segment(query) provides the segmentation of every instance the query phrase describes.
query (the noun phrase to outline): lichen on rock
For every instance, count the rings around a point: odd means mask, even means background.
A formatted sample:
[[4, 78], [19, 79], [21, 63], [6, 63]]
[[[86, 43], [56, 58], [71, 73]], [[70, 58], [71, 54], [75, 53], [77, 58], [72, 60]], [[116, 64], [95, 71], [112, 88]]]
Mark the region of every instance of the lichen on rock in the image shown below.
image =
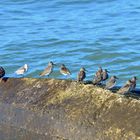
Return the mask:
[[[24, 125], [24, 130], [31, 131], [39, 136], [48, 137], [48, 140], [51, 139], [86, 140], [91, 140], [95, 139], [104, 140], [115, 140], [119, 139], [126, 140], [128, 139], [135, 140], [140, 138], [140, 123], [139, 119], [140, 111], [140, 101], [132, 98], [126, 98], [125, 96], [116, 94], [104, 89], [100, 87], [89, 84], [82, 84], [75, 81], [69, 80], [43, 79], [27, 78], [10, 78], [0, 83], [0, 103], [1, 114], [5, 115], [5, 121], [10, 117], [11, 119], [9, 120], [11, 124], [13, 123], [17, 129], [23, 129]], [[16, 114], [16, 116], [8, 114], [6, 110], [11, 111]], [[20, 118], [18, 126], [14, 123]], [[24, 116], [21, 116], [21, 112], [16, 110], [22, 110]], [[24, 119], [28, 116], [31, 119]], [[3, 119], [0, 119], [0, 122], [3, 123]], [[5, 126], [8, 125], [6, 121]], [[16, 132], [17, 136], [19, 134]]]

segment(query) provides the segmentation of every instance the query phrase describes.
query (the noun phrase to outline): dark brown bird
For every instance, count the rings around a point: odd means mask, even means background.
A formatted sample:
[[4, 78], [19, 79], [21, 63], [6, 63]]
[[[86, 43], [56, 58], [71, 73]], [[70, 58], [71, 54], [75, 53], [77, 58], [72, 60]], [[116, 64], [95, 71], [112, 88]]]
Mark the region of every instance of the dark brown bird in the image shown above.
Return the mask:
[[62, 64], [60, 69], [60, 73], [66, 76], [71, 74], [68, 68], [65, 68], [67, 67], [63, 64]]
[[122, 94], [126, 94], [130, 92], [132, 85], [131, 79], [130, 81], [129, 79], [123, 87], [119, 89], [117, 93]]
[[85, 68], [81, 68], [79, 73], [78, 74], [77, 81], [79, 82], [83, 81], [86, 77], [86, 71], [85, 73], [86, 69]]
[[99, 67], [98, 71], [95, 73], [95, 76], [93, 80], [93, 84], [100, 84], [102, 80], [102, 71], [103, 73], [102, 67]]
[[5, 72], [4, 68], [0, 66], [0, 78], [3, 78], [5, 76]]
[[135, 75], [131, 80], [131, 84], [132, 83], [130, 91], [131, 91], [135, 90], [136, 86], [136, 82], [137, 78]]

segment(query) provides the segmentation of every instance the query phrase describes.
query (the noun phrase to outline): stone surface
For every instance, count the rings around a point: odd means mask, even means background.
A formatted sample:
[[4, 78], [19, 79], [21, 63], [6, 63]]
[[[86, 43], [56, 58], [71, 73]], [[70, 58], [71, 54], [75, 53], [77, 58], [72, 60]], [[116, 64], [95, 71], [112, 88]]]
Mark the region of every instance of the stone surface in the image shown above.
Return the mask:
[[140, 100], [135, 99], [121, 95], [116, 94], [98, 87], [88, 84], [87, 85], [76, 83], [78, 82], [67, 80], [43, 79], [21, 78], [9, 78], [1, 81], [0, 86], [0, 113], [1, 111], [0, 120], [0, 137], [4, 140], [11, 140], [15, 139], [26, 140], [40, 140], [83, 140], [140, 140]]

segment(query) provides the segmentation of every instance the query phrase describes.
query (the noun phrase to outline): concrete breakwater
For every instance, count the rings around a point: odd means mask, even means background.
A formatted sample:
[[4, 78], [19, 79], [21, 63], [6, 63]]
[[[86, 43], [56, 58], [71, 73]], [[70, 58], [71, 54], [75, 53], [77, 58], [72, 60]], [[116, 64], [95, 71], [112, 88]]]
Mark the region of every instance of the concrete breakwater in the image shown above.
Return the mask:
[[140, 139], [140, 101], [136, 99], [131, 98], [127, 98], [124, 96], [112, 93], [113, 92], [88, 84], [87, 85], [76, 83], [78, 82], [67, 80], [45, 79], [21, 78], [11, 78], [5, 79], [0, 83], [0, 134], [1, 139], [6, 140], [20, 139], [21, 140], [39, 140], [37, 139], [46, 140], [92, 140], [96, 139], [101, 140], [133, 140]]

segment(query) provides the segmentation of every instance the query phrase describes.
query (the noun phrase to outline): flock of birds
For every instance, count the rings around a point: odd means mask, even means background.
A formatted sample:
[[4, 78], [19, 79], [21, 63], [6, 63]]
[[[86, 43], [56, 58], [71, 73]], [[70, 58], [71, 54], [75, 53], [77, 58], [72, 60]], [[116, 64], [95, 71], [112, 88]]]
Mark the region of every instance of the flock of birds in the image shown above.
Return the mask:
[[[100, 85], [104, 83], [109, 77], [109, 71], [106, 69], [102, 69], [102, 67], [99, 67], [99, 68], [95, 74], [95, 75], [92, 82], [95, 85]], [[131, 78], [133, 79], [128, 80], [118, 91], [117, 93], [122, 94], [126, 94], [134, 90], [135, 90], [136, 86], [136, 82], [137, 78], [135, 76], [133, 77]], [[40, 73], [40, 76], [49, 76], [53, 71], [53, 69], [56, 64], [55, 64], [51, 61], [50, 61], [44, 71]], [[112, 89], [115, 87], [117, 79], [119, 79], [115, 76], [111, 76], [111, 77], [105, 84], [105, 89], [111, 90]], [[77, 76], [77, 82], [83, 82], [83, 81], [86, 77], [86, 72], [87, 70], [83, 67], [82, 67], [79, 72]], [[28, 67], [28, 66], [26, 63], [25, 65], [21, 67], [14, 72], [18, 75], [24, 75], [26, 71], [27, 73]], [[60, 68], [60, 73], [66, 76], [71, 75], [71, 73], [69, 69], [63, 64], [62, 64]], [[5, 71], [3, 67], [0, 67], [0, 78], [2, 79], [5, 75]]]

